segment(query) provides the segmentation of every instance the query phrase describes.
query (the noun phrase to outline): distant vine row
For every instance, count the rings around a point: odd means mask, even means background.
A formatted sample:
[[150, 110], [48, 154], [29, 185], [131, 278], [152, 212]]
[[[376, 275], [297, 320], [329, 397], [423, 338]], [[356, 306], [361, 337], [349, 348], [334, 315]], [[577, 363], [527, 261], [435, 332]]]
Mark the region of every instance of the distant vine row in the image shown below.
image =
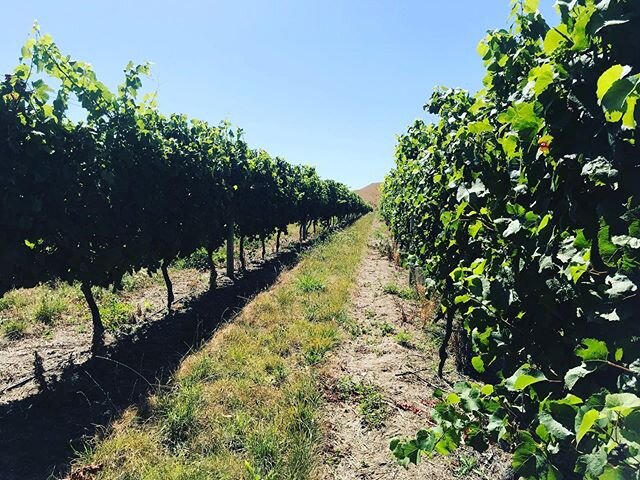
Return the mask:
[[[172, 261], [205, 247], [210, 260], [212, 286], [216, 285], [212, 253], [226, 241], [233, 247], [233, 237], [263, 239], [286, 231], [288, 224], [299, 223], [303, 238], [312, 222], [331, 223], [365, 214], [371, 208], [344, 185], [331, 180], [321, 180], [312, 167], [292, 165], [261, 150], [249, 149], [241, 132], [224, 123], [214, 126], [176, 114], [167, 116], [160, 114], [153, 96], [138, 97], [143, 75], [149, 75], [149, 65], [127, 65], [123, 82], [114, 93], [98, 80], [92, 66], [64, 55], [48, 35], [41, 35], [37, 26], [22, 50], [19, 65], [0, 84], [0, 295], [15, 287], [27, 287], [53, 279], [80, 283], [92, 313], [94, 349], [101, 348], [104, 329], [91, 287], [119, 285], [124, 274], [145, 268], [150, 272], [161, 270], [168, 287], [168, 308], [174, 299], [167, 267]], [[233, 248], [228, 255], [228, 275], [233, 276]], [[79, 101], [80, 108], [69, 107]]]

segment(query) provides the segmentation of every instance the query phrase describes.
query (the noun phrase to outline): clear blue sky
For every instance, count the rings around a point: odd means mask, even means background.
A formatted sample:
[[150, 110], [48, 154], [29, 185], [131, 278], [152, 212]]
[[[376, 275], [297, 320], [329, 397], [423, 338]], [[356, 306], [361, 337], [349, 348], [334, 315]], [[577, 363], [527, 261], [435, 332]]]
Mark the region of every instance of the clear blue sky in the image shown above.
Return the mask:
[[[101, 80], [111, 87], [118, 85], [126, 62], [154, 62], [153, 77], [145, 81], [147, 87], [158, 91], [159, 104], [163, 113], [178, 112], [215, 123], [224, 118], [245, 129], [248, 143], [294, 162], [315, 165], [322, 176], [340, 180], [355, 188], [380, 180], [392, 166], [395, 136], [416, 118], [423, 116], [422, 107], [435, 85], [456, 86], [474, 90], [480, 89], [483, 69], [475, 47], [487, 30], [508, 26], [509, 0], [272, 0], [198, 1], [192, 0], [152, 1], [27, 0], [4, 11], [6, 17], [0, 32], [0, 72], [12, 71], [34, 19], [39, 21], [42, 32], [51, 34], [65, 53], [93, 64]], [[555, 23], [556, 16], [552, 0], [541, 0], [541, 11]]]

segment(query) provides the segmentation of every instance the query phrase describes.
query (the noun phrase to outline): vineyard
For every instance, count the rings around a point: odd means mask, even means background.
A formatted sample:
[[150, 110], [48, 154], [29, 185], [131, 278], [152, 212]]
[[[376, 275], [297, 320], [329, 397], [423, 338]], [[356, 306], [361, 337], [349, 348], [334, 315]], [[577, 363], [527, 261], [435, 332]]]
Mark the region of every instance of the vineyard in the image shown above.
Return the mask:
[[[321, 222], [328, 226], [366, 213], [370, 208], [345, 186], [333, 181], [320, 179], [312, 167], [292, 165], [259, 149], [249, 149], [241, 131], [226, 123], [215, 126], [179, 114], [161, 115], [152, 95], [140, 99], [141, 77], [149, 73], [149, 65], [127, 65], [125, 79], [114, 94], [98, 80], [90, 65], [64, 55], [48, 35], [41, 35], [37, 27], [23, 48], [20, 63], [0, 86], [0, 128], [3, 132], [0, 157], [2, 162], [0, 227], [5, 234], [0, 241], [0, 294], [17, 287], [28, 287], [54, 279], [79, 284], [92, 314], [94, 350], [99, 351], [103, 342], [104, 326], [91, 288], [96, 286], [120, 288], [124, 274], [142, 270], [162, 272], [167, 288], [167, 307], [170, 311], [174, 296], [167, 266], [204, 248], [211, 262], [211, 286], [216, 286], [212, 255], [227, 241], [227, 276], [234, 277], [233, 249], [234, 237], [240, 238], [240, 261], [245, 268], [244, 239], [258, 239], [263, 242], [274, 234], [279, 238], [291, 223], [299, 223], [301, 240], [307, 237], [310, 226]], [[86, 119], [74, 122], [68, 103], [76, 97]]]
[[477, 47], [485, 65], [484, 89], [475, 95], [459, 89], [437, 89], [425, 108], [440, 119], [434, 125], [417, 120], [398, 141], [395, 168], [384, 181], [382, 211], [406, 263], [420, 272], [439, 306], [436, 319], [446, 325], [440, 352], [440, 376], [454, 338], [457, 367], [478, 380], [458, 382], [453, 391], [436, 391], [441, 400], [434, 412], [435, 427], [419, 431], [413, 439], [395, 439], [390, 447], [403, 464], [418, 463], [422, 455], [447, 454], [464, 444], [481, 451], [495, 441], [513, 451], [513, 468], [517, 476], [533, 479], [583, 478], [618, 479], [637, 478], [640, 470], [640, 390], [640, 330], [638, 325], [640, 246], [640, 152], [637, 145], [640, 110], [635, 108], [640, 94], [640, 3], [626, 0], [596, 2], [583, 0], [558, 3], [562, 23], [551, 28], [537, 11], [537, 1], [513, 2], [514, 29], [493, 31]]
[[[313, 479], [640, 480], [640, 148], [640, 2], [636, 0], [557, 0], [555, 25], [541, 13], [546, 7], [538, 0], [511, 0], [508, 27], [489, 31], [477, 47], [484, 73], [479, 92], [437, 86], [424, 108], [430, 119], [417, 119], [395, 141], [395, 163], [383, 179], [358, 190], [320, 176], [313, 166], [294, 164], [248, 144], [244, 131], [226, 120], [216, 124], [161, 110], [157, 93], [146, 90], [152, 64], [128, 64], [116, 89], [99, 80], [93, 65], [67, 55], [36, 23], [21, 51], [18, 65], [0, 81], [0, 450], [0, 480], [60, 479], [67, 480], [309, 480]], [[367, 151], [357, 134], [339, 128], [341, 116], [329, 111], [335, 144]], [[408, 76], [393, 78], [360, 77], [353, 98], [381, 79], [403, 93]], [[340, 91], [320, 72], [325, 56], [315, 54], [323, 91], [313, 92], [321, 103]], [[257, 61], [256, 76], [242, 88], [257, 88], [281, 74]], [[289, 66], [285, 91], [292, 97], [301, 72]], [[305, 127], [287, 124], [287, 139], [298, 146]], [[373, 160], [355, 169], [362, 180], [376, 168]], [[408, 43], [412, 17], [394, 33]], [[349, 167], [337, 157], [336, 177], [346, 181]], [[396, 66], [398, 55], [390, 36], [385, 42]], [[328, 45], [341, 31], [321, 32]], [[368, 29], [356, 22], [348, 27], [359, 35]], [[360, 65], [354, 57], [330, 67]], [[454, 13], [462, 33], [463, 12]], [[299, 58], [294, 48], [283, 56]], [[306, 153], [315, 153], [307, 138]]]

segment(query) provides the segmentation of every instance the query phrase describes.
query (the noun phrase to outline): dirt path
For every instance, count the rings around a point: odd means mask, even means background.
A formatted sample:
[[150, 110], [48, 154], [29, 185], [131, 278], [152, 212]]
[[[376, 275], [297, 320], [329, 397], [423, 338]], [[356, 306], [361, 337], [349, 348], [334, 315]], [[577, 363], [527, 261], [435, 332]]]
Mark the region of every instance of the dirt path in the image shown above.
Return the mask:
[[[432, 424], [430, 414], [434, 403], [432, 394], [434, 387], [451, 388], [436, 375], [437, 357], [436, 347], [426, 334], [418, 303], [410, 299], [412, 291], [408, 287], [408, 274], [394, 265], [381, 252], [380, 243], [386, 241], [380, 226], [377, 226], [362, 264], [351, 302], [350, 321], [346, 323], [351, 336], [338, 349], [329, 362], [324, 377], [327, 403], [324, 411], [326, 442], [324, 446], [325, 456], [322, 478], [339, 480], [484, 478], [498, 479], [503, 476], [506, 464], [504, 454], [492, 449], [480, 455], [464, 450], [451, 456], [426, 459], [417, 467], [413, 466], [406, 470], [397, 465], [389, 450], [389, 440], [396, 436], [410, 435]], [[449, 372], [449, 379], [455, 379], [455, 373]], [[407, 372], [421, 372], [416, 375]]]

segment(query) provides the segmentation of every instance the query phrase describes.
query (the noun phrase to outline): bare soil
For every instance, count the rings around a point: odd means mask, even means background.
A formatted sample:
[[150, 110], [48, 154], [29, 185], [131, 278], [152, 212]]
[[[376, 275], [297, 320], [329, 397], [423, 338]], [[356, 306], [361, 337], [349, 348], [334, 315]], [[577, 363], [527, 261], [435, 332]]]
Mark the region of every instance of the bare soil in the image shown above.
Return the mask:
[[[75, 366], [83, 365], [91, 356], [91, 326], [88, 310], [84, 322], [79, 319], [56, 323], [48, 327], [44, 336], [43, 329], [38, 329], [18, 339], [11, 339], [0, 337], [0, 405], [6, 404], [38, 394], [48, 384], [55, 384], [60, 380], [62, 373]], [[121, 338], [132, 335], [149, 324], [166, 319], [166, 290], [164, 283], [150, 282], [150, 284], [136, 289], [130, 292], [122, 292], [118, 295], [119, 301], [136, 307], [133, 322], [122, 326], [119, 331], [106, 334], [105, 341], [107, 348], [116, 344]], [[208, 290], [208, 272], [203, 272], [193, 269], [172, 270], [171, 275], [176, 300], [173, 305], [174, 312], [182, 312], [190, 302]], [[259, 250], [248, 249], [246, 253], [248, 272], [261, 268], [264, 263]], [[295, 229], [291, 228], [289, 234], [282, 236], [282, 250], [295, 245], [294, 233]], [[275, 252], [275, 239], [270, 239], [267, 243], [267, 261], [272, 261], [278, 256]], [[222, 268], [218, 268], [218, 287], [224, 287], [230, 283]], [[240, 267], [236, 254], [236, 268]], [[81, 309], [87, 308], [83, 301]]]
[[[91, 357], [91, 325], [88, 318], [86, 324], [75, 324], [63, 323], [52, 326], [47, 336], [29, 335], [17, 340], [3, 339], [0, 343], [0, 405], [36, 394], [43, 388], [42, 382], [49, 384], [57, 382], [61, 373], [73, 365], [81, 365]], [[148, 323], [163, 319], [166, 315], [166, 291], [164, 285], [155, 284], [121, 295], [121, 301], [137, 306], [137, 312], [134, 317], [135, 323], [127, 324], [125, 329], [115, 334], [107, 334], [105, 339], [107, 347], [113, 345], [121, 336], [131, 334]], [[171, 273], [176, 301], [173, 308], [180, 312], [189, 300], [205, 292], [208, 287], [206, 275], [191, 268]], [[40, 358], [42, 372], [38, 374], [35, 366], [37, 354]]]
[[[508, 455], [498, 449], [491, 449], [481, 455], [466, 448], [448, 457], [423, 458], [422, 463], [406, 470], [397, 464], [389, 448], [390, 439], [400, 436], [411, 436], [420, 429], [433, 425], [430, 412], [435, 404], [433, 394], [435, 388], [451, 390], [450, 382], [461, 379], [450, 364], [444, 380], [437, 376], [438, 348], [425, 332], [424, 306], [414, 300], [406, 300], [395, 294], [385, 293], [389, 285], [395, 285], [402, 291], [408, 291], [408, 273], [393, 264], [385, 254], [379, 240], [370, 242], [352, 295], [350, 315], [363, 333], [353, 335], [340, 346], [330, 359], [323, 376], [326, 402], [323, 413], [325, 435], [324, 460], [321, 478], [339, 480], [374, 479], [447, 479], [458, 478], [481, 479], [500, 479], [508, 472]], [[362, 412], [361, 398], [355, 396], [345, 399], [339, 392], [339, 385], [346, 378], [376, 388], [383, 394], [386, 416], [380, 428], [368, 426]]]

